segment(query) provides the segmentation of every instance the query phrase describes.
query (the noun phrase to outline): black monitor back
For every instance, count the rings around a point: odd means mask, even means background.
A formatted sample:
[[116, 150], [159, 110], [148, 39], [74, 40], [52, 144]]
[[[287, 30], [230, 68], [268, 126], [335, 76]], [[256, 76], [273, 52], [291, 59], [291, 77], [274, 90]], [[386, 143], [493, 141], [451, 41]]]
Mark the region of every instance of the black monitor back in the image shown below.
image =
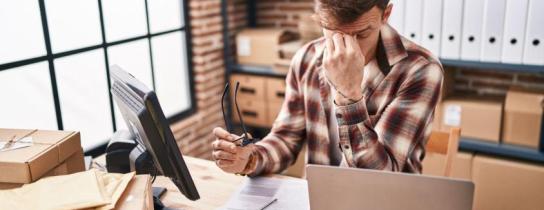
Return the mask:
[[158, 171], [165, 176], [169, 177], [179, 189], [188, 199], [193, 200], [199, 199], [199, 195], [181, 154], [173, 135], [168, 122], [165, 117], [155, 93], [140, 82], [131, 75], [115, 65], [110, 67], [110, 72], [113, 83], [111, 87], [112, 96], [120, 110], [129, 130], [135, 138], [141, 150], [145, 149], [151, 156], [155, 166]]

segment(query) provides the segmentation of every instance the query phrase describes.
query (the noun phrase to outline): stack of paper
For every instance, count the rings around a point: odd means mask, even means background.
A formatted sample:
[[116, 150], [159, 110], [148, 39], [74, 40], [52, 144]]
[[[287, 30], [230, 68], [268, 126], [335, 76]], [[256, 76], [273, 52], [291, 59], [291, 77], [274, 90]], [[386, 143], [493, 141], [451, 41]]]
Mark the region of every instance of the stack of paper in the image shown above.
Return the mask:
[[309, 201], [307, 184], [307, 180], [297, 179], [280, 179], [274, 178], [261, 177], [255, 178], [247, 179], [239, 190], [235, 192], [225, 206], [220, 209], [229, 210], [258, 210], [262, 209], [271, 210], [287, 210], [291, 209], [304, 210], [309, 209]]
[[41, 179], [34, 183], [25, 185], [19, 188], [8, 190], [0, 190], [0, 209], [10, 209], [14, 210], [21, 209], [85, 209], [87, 208], [105, 210], [106, 209], [113, 209], [130, 181], [133, 177], [134, 173], [123, 174], [109, 173], [93, 170], [67, 175], [50, 177]]

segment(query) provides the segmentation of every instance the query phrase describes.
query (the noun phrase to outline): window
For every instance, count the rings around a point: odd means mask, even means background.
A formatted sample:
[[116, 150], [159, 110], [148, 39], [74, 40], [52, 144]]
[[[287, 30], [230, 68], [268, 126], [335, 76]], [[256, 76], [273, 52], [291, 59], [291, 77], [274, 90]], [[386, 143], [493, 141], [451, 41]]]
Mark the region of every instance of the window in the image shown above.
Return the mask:
[[2, 98], [0, 108], [0, 127], [13, 128], [75, 130], [81, 131], [82, 145], [86, 152], [104, 144], [116, 129], [126, 129], [126, 125], [112, 99], [109, 89], [111, 82], [109, 75], [109, 66], [116, 64], [120, 66], [156, 92], [166, 117], [172, 122], [190, 114], [195, 110], [192, 72], [190, 62], [190, 33], [185, 24], [188, 16], [186, 12], [187, 1], [179, 0], [118, 0], [114, 1], [92, 0], [37, 0], [33, 1], [0, 1], [0, 46], [0, 94]]

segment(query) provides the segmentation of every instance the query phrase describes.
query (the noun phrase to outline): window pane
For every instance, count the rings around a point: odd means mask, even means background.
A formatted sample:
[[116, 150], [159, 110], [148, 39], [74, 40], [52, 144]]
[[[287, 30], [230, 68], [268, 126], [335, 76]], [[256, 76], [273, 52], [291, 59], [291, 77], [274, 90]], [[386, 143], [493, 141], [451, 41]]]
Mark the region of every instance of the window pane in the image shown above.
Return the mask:
[[[124, 70], [130, 73], [149, 88], [152, 89], [153, 85], [150, 59], [149, 52], [149, 46], [147, 38], [142, 40], [136, 41], [114, 46], [108, 48], [108, 57], [110, 65], [118, 65]], [[116, 104], [114, 104], [115, 106], [114, 110], [115, 112], [116, 123], [117, 129], [126, 129], [125, 123]]]
[[0, 127], [5, 128], [47, 129], [58, 130], [50, 77], [47, 62], [42, 62], [34, 64], [7, 70], [0, 71], [0, 94], [3, 99], [0, 111]]
[[183, 20], [182, 5], [180, 0], [148, 0], [148, 7], [149, 15], [150, 29], [151, 33], [155, 33], [170, 30], [179, 28], [182, 26]]
[[2, 29], [2, 33], [0, 33], [0, 64], [30, 58], [46, 55], [42, 26], [38, 1], [0, 1], [0, 28]]
[[90, 46], [102, 43], [98, 4], [97, 0], [45, 0], [48, 23], [53, 53], [61, 52], [78, 48]]
[[142, 0], [110, 0], [106, 1], [102, 1], [106, 38], [108, 42], [130, 38], [147, 34], [147, 29], [145, 13], [145, 2]]
[[152, 38], [152, 54], [153, 58], [156, 87], [156, 92], [166, 117], [169, 117], [189, 108], [191, 104], [190, 99], [189, 90], [188, 73], [185, 42], [181, 40], [185, 40], [184, 34], [180, 32], [176, 32]]
[[113, 130], [109, 100], [108, 86], [105, 67], [103, 50], [101, 49], [62, 58], [55, 60], [55, 66], [63, 121], [65, 130], [76, 130], [81, 131], [82, 145], [85, 150], [91, 149], [105, 142], [110, 136]]

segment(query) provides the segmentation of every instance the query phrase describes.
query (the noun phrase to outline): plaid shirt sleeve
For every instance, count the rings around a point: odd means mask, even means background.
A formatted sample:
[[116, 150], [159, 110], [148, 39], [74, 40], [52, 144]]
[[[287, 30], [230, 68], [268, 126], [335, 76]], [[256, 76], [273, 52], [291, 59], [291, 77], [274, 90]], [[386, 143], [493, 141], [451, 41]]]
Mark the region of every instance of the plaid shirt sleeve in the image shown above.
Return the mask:
[[[339, 127], [340, 145], [345, 154], [349, 150], [348, 164], [352, 167], [377, 169], [384, 170], [401, 171], [405, 166], [409, 154], [423, 152], [425, 143], [422, 136], [427, 136], [431, 126], [434, 108], [439, 99], [443, 75], [441, 66], [437, 63], [427, 62], [423, 64], [414, 66], [404, 82], [400, 85], [399, 90], [393, 100], [384, 111], [377, 122], [374, 125], [370, 119], [364, 99], [349, 105], [341, 106], [335, 104], [336, 117]], [[416, 163], [410, 164], [421, 164], [417, 158]]]
[[296, 69], [304, 68], [304, 58], [310, 45], [307, 45], [296, 53], [291, 63], [289, 72], [286, 79], [286, 92], [284, 101], [279, 115], [275, 121], [271, 131], [268, 135], [256, 144], [256, 149], [251, 157], [254, 163], [249, 171], [251, 171], [250, 176], [254, 176], [260, 174], [277, 173], [282, 171], [294, 162], [304, 143], [306, 132], [305, 128], [306, 124], [305, 120], [304, 98], [301, 92], [300, 78]]

